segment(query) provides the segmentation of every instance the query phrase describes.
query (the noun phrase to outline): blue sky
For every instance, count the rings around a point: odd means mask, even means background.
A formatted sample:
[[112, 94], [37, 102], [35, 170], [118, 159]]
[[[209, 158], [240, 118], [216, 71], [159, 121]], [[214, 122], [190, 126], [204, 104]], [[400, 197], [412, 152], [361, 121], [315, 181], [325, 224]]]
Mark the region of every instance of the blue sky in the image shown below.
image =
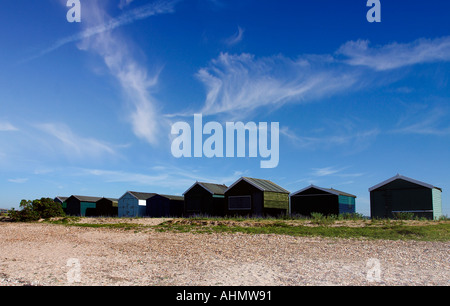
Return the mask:
[[[446, 1], [381, 1], [381, 23], [368, 23], [366, 1], [181, 0], [177, 1], [115, 0], [81, 0], [81, 23], [68, 23], [66, 0], [3, 0], [0, 12], [0, 189], [0, 208], [18, 207], [20, 200], [76, 194], [98, 196], [119, 197], [128, 190], [181, 194], [197, 180], [231, 184], [241, 176], [270, 179], [293, 193], [311, 184], [339, 189], [357, 195], [357, 211], [369, 216], [369, 188], [399, 173], [443, 188], [443, 214], [450, 215], [450, 161], [450, 18], [450, 3]], [[171, 153], [171, 125], [179, 120], [192, 123], [194, 113], [202, 113], [204, 121], [280, 122], [280, 161], [277, 168], [260, 169], [260, 158], [174, 158]]]

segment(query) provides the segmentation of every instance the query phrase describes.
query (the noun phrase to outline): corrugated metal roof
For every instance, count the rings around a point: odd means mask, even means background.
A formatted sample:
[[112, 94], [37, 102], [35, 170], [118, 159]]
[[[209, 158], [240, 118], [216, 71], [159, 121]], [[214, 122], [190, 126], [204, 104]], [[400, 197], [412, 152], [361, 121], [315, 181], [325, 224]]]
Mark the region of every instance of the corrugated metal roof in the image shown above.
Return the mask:
[[220, 184], [208, 183], [202, 182], [198, 182], [198, 184], [199, 184], [209, 191], [214, 195], [224, 195], [224, 194], [228, 187], [226, 185]]
[[[356, 195], [351, 194], [338, 190], [332, 188], [328, 189], [328, 190], [336, 192], [340, 195], [345, 196], [352, 197], [356, 198]], [[323, 188], [326, 189], [328, 188]]]
[[273, 192], [280, 193], [285, 193], [290, 194], [288, 193], [290, 192], [269, 180], [252, 178], [246, 177], [242, 177], [228, 188], [228, 190], [230, 189], [239, 182], [243, 180], [254, 186], [260, 190], [263, 191]]
[[311, 185], [294, 193], [290, 196], [294, 196], [307, 190], [312, 188], [324, 191], [324, 192], [328, 192], [332, 194], [345, 196], [352, 197], [356, 198], [356, 196], [342, 191], [331, 188], [326, 188], [320, 187], [313, 185]]
[[164, 197], [170, 200], [175, 200], [184, 201], [184, 197], [183, 196], [167, 195], [158, 194], [162, 197]]
[[96, 202], [101, 199], [102, 199], [102, 197], [98, 197], [86, 196], [73, 195], [72, 197], [76, 198], [77, 199], [82, 202]]
[[142, 192], [128, 191], [128, 193], [129, 193], [136, 197], [137, 199], [142, 200], [146, 200], [151, 197], [157, 194], [155, 193], [146, 193]]
[[119, 200], [120, 199], [112, 198], [105, 198], [113, 202], [118, 202]]

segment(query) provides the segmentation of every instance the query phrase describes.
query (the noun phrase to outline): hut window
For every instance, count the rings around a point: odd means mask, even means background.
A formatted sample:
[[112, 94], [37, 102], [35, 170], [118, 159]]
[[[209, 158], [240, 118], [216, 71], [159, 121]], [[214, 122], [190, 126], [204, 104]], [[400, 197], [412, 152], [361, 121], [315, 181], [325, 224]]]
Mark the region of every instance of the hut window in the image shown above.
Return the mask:
[[228, 200], [229, 210], [251, 210], [251, 196], [230, 196]]

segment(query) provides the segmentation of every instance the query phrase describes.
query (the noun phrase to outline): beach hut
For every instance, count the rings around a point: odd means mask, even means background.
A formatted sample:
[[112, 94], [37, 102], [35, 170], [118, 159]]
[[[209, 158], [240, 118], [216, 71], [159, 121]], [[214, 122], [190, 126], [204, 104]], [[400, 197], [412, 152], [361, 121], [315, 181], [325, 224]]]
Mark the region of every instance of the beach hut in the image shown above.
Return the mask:
[[70, 215], [71, 216], [86, 216], [86, 210], [89, 208], [96, 208], [96, 204], [98, 200], [102, 199], [101, 197], [83, 196], [76, 195], [72, 195], [65, 201], [66, 203], [66, 214]]
[[144, 217], [146, 214], [146, 200], [151, 197], [155, 195], [155, 193], [148, 193], [131, 191], [127, 191], [123, 196], [119, 198], [118, 203], [118, 217]]
[[86, 216], [97, 217], [117, 217], [118, 215], [118, 199], [112, 198], [102, 198], [96, 202], [96, 207], [94, 208], [87, 208], [86, 211]]
[[58, 196], [54, 198], [54, 202], [59, 203], [60, 203], [62, 207], [64, 212], [66, 212], [66, 205], [67, 207], [66, 200], [69, 198], [67, 197], [62, 196]]
[[268, 180], [245, 177], [242, 177], [234, 183], [225, 191], [226, 203], [226, 215], [244, 215], [267, 216], [274, 216], [285, 215], [288, 213], [289, 205], [289, 191]]
[[331, 188], [324, 188], [313, 185], [311, 185], [290, 195], [290, 215], [300, 215], [310, 217], [312, 213], [319, 213], [326, 216], [333, 215], [337, 215], [347, 213], [356, 213], [356, 196], [348, 193]]
[[164, 195], [160, 195], [158, 194], [151, 197], [146, 200], [146, 216], [156, 218], [167, 217], [182, 217], [184, 210], [184, 196]]
[[183, 194], [185, 202], [185, 207], [184, 211], [187, 216], [198, 215], [220, 216], [224, 216], [226, 207], [225, 197], [224, 193], [228, 186], [221, 184], [210, 183], [200, 182], [196, 182]]
[[369, 187], [371, 218], [393, 218], [396, 214], [405, 213], [411, 213], [415, 216], [430, 219], [437, 219], [442, 216], [442, 189], [430, 184], [397, 174], [397, 175], [370, 188]]

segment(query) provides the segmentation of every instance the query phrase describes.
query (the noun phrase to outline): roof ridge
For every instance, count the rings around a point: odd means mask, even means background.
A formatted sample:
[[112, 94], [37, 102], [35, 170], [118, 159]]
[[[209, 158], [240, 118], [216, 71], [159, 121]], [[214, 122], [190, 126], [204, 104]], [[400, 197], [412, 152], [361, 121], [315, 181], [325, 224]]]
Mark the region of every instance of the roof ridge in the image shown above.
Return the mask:
[[401, 175], [397, 173], [397, 175], [386, 180], [378, 184], [373, 186], [374, 187], [369, 188], [369, 192], [370, 192], [381, 187], [390, 183], [398, 179], [404, 180], [409, 182], [415, 184], [428, 188], [432, 189], [436, 188], [441, 190], [442, 189], [431, 184], [426, 183], [422, 181], [417, 180], [412, 178]]

